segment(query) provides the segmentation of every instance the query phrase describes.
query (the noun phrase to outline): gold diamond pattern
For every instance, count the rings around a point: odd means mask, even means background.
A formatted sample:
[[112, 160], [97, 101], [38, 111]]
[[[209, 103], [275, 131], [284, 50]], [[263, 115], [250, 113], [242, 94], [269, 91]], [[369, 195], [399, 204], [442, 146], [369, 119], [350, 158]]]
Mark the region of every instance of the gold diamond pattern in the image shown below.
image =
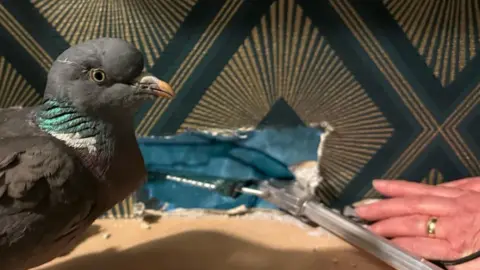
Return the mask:
[[168, 0], [164, 1], [148, 0], [140, 0], [136, 1], [128, 0], [30, 0], [40, 13], [44, 16], [71, 45], [91, 39], [102, 37], [115, 37], [122, 38], [134, 44], [145, 53], [149, 67], [153, 65], [174, 35], [192, 8], [198, 0]]
[[428, 175], [423, 178], [421, 182], [425, 184], [434, 185], [436, 185], [444, 183], [444, 179], [443, 175], [439, 170], [435, 169], [431, 169]]
[[[169, 83], [176, 92], [181, 91], [189, 77], [201, 62], [205, 53], [206, 55], [219, 36], [235, 15], [244, 2], [237, 0], [227, 0], [222, 3], [223, 5], [199, 39], [191, 51], [176, 71]], [[137, 135], [142, 136], [147, 136], [154, 127], [172, 100], [161, 99], [157, 99], [140, 122], [136, 130]]]
[[270, 12], [261, 19], [261, 23], [253, 29], [251, 33], [187, 118], [181, 128], [225, 128], [255, 126], [260, 122], [279, 98], [283, 98], [292, 107], [305, 123], [318, 123], [325, 120], [335, 127], [339, 136], [332, 136], [327, 142], [323, 163], [325, 178], [331, 180], [331, 184], [338, 192], [348, 183], [386, 142], [393, 132], [391, 126], [354, 77], [346, 68], [325, 39], [299, 6], [292, 0], [281, 0], [272, 4]]
[[448, 1], [429, 0], [415, 1], [393, 0], [384, 0], [384, 4], [401, 27], [420, 54], [424, 57], [426, 62], [433, 70], [436, 77], [439, 78], [443, 86], [445, 86], [454, 81], [457, 74], [462, 71], [468, 62], [476, 56], [476, 52], [478, 48], [479, 36], [476, 32], [476, 29], [480, 29], [480, 9], [478, 0]]
[[13, 67], [10, 63], [8, 63], [4, 57], [0, 56], [0, 107], [5, 108], [15, 106], [30, 106], [38, 104], [40, 102], [41, 98], [34, 89], [28, 83]]

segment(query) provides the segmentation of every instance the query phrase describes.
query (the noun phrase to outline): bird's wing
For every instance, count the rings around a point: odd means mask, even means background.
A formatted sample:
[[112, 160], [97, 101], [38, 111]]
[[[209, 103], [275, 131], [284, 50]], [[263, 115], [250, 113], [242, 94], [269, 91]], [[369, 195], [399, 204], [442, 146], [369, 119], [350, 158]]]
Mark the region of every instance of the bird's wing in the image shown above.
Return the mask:
[[13, 260], [17, 254], [24, 254], [33, 257], [43, 252], [30, 249], [43, 246], [46, 248], [64, 241], [70, 242], [73, 238], [65, 240], [71, 236], [90, 216], [95, 203], [94, 177], [82, 166], [69, 149], [51, 137], [34, 135], [32, 136], [10, 137], [0, 138], [0, 258], [4, 261]]
[[24, 108], [18, 107], [13, 107], [9, 108], [0, 108], [0, 138], [24, 136], [25, 134], [36, 135], [40, 135], [43, 133], [37, 126], [33, 124], [32, 117], [35, 109], [35, 107]]

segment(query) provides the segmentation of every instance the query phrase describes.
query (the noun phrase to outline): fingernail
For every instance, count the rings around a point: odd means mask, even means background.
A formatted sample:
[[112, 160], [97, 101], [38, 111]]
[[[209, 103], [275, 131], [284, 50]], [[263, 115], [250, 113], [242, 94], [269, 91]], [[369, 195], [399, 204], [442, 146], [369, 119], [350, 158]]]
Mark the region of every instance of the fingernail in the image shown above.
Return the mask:
[[386, 180], [379, 180], [377, 179], [372, 181], [372, 185], [376, 188], [379, 188], [386, 187], [384, 186], [388, 183], [387, 182]]
[[364, 205], [365, 206], [359, 206], [355, 208], [355, 213], [359, 216], [361, 217], [364, 213], [365, 215], [366, 208], [368, 208]]
[[353, 203], [354, 208], [355, 207], [358, 207], [368, 205], [379, 201], [382, 199], [366, 199]]

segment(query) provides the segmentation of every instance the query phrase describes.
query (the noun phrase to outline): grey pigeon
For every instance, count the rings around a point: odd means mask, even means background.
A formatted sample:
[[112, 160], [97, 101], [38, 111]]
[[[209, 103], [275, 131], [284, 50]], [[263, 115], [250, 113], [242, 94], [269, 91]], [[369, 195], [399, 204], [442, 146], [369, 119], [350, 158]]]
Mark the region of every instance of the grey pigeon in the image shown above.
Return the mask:
[[153, 97], [173, 98], [174, 94], [170, 86], [151, 75], [143, 72], [144, 60], [140, 51], [124, 40], [111, 38], [101, 38], [83, 43], [70, 48], [61, 54], [54, 62], [49, 73], [43, 103], [37, 107], [21, 108], [9, 108], [0, 110], [0, 270], [17, 270], [28, 269], [45, 263], [61, 255], [76, 245], [84, 232], [99, 216], [137, 189], [147, 179], [144, 163], [135, 138], [133, 119], [134, 113], [144, 101]]

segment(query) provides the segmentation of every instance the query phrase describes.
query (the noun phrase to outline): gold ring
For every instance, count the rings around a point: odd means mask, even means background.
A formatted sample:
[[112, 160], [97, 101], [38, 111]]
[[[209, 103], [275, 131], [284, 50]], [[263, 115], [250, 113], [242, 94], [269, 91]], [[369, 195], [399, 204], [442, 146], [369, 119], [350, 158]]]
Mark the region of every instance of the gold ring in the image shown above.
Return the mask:
[[428, 236], [433, 237], [435, 236], [435, 232], [436, 228], [437, 218], [435, 217], [433, 217], [429, 219], [427, 223], [427, 230]]

